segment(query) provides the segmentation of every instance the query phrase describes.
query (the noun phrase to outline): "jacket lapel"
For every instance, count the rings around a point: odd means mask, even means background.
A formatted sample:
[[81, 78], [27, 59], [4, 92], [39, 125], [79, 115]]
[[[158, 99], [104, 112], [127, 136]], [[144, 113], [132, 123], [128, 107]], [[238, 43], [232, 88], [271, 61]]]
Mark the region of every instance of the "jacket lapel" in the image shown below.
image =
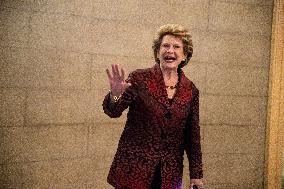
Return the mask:
[[153, 96], [155, 99], [157, 101], [163, 105], [165, 106], [169, 106], [169, 103], [166, 90], [164, 81], [161, 70], [159, 64], [156, 63], [151, 69], [151, 73], [147, 79], [145, 81], [146, 85], [151, 96]]
[[187, 79], [182, 70], [180, 77], [180, 81], [177, 87], [177, 89], [176, 93], [174, 97], [173, 105], [176, 104], [177, 104], [181, 105], [186, 104], [190, 101], [191, 101], [192, 97], [192, 82], [188, 79]]
[[[159, 64], [156, 63], [151, 69], [149, 77], [146, 78], [144, 82], [146, 83], [146, 87], [147, 87], [150, 94], [152, 96], [160, 103], [164, 106], [168, 107], [170, 106], [167, 93], [166, 90], [164, 81], [161, 70]], [[186, 77], [183, 71], [181, 71], [180, 78], [180, 80], [178, 84], [177, 89], [172, 105], [179, 104], [177, 105], [182, 105], [188, 103], [192, 98], [192, 82], [188, 79]]]

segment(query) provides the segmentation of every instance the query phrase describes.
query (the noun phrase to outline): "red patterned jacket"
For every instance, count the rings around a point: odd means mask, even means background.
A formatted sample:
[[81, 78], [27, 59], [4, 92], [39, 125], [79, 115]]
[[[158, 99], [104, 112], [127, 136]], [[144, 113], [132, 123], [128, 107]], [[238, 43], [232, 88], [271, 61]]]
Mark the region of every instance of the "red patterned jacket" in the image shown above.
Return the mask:
[[115, 103], [110, 103], [109, 94], [105, 97], [103, 104], [104, 112], [108, 115], [113, 118], [119, 117], [125, 109], [129, 107], [126, 124], [118, 144], [118, 148], [111, 167], [108, 177], [108, 182], [116, 188], [141, 189], [149, 189], [158, 163], [161, 165], [162, 189], [180, 189], [182, 185], [183, 161], [184, 149], [186, 152], [189, 160], [190, 178], [203, 178], [201, 149], [200, 140], [199, 113], [199, 91], [191, 81], [181, 71], [180, 78], [174, 98], [171, 104], [169, 102], [161, 70], [157, 63], [152, 68], [137, 70], [130, 74], [127, 81], [132, 84], [123, 94], [121, 99]]

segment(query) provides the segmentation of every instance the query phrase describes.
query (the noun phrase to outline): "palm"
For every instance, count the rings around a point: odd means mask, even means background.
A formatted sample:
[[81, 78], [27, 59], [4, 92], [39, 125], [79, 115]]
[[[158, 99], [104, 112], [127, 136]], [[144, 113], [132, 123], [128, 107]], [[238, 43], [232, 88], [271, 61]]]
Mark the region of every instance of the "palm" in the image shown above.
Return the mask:
[[125, 72], [123, 68], [122, 67], [120, 72], [119, 70], [119, 66], [117, 64], [113, 64], [112, 67], [112, 73], [107, 69], [106, 71], [107, 73], [110, 85], [110, 88], [112, 92], [114, 95], [118, 95], [122, 94], [125, 90], [130, 84], [125, 82]]

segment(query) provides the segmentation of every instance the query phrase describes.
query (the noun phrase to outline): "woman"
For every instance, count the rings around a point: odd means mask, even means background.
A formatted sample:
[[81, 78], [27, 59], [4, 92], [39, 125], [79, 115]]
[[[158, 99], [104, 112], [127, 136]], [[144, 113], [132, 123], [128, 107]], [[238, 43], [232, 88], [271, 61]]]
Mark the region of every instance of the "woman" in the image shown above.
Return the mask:
[[195, 86], [183, 73], [182, 69], [188, 62], [192, 56], [192, 42], [191, 37], [187, 30], [179, 25], [168, 24], [163, 26], [158, 30], [152, 46], [156, 63], [152, 68], [136, 70], [130, 74], [127, 80], [125, 80], [125, 71], [117, 65], [112, 65], [112, 71], [106, 69], [110, 85], [110, 91], [106, 96], [103, 103], [104, 112], [112, 118], [119, 117], [126, 108], [129, 107], [126, 124], [120, 139], [117, 151], [108, 176], [108, 182], [116, 188], [121, 189], [180, 189], [182, 185], [183, 161], [184, 149], [186, 152], [189, 160], [190, 176], [190, 187], [196, 186], [200, 189], [203, 189], [202, 177], [203, 177], [200, 141], [199, 112], [199, 91]]

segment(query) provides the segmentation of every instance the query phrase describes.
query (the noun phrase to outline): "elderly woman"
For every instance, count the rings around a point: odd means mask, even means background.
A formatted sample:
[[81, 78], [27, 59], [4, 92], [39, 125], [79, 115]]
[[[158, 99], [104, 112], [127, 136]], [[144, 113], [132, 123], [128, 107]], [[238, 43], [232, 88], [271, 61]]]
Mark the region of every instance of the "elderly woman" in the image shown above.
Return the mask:
[[112, 65], [112, 71], [106, 69], [110, 85], [110, 91], [106, 96], [103, 103], [104, 112], [109, 116], [113, 118], [119, 117], [125, 109], [129, 107], [126, 123], [118, 145], [117, 151], [109, 172], [108, 178], [108, 182], [117, 189], [180, 189], [182, 185], [183, 161], [184, 151], [186, 151], [189, 162], [190, 176], [190, 187], [197, 186], [198, 189], [203, 189], [202, 179], [203, 175], [202, 166], [202, 158], [200, 140], [199, 113], [199, 92], [195, 85], [186, 77], [182, 70], [192, 56], [193, 49], [191, 37], [187, 30], [179, 25], [169, 24], [163, 26], [158, 30], [152, 46], [156, 63], [152, 68], [144, 69], [139, 69], [131, 73], [127, 79], [125, 79], [125, 71], [117, 65]]

